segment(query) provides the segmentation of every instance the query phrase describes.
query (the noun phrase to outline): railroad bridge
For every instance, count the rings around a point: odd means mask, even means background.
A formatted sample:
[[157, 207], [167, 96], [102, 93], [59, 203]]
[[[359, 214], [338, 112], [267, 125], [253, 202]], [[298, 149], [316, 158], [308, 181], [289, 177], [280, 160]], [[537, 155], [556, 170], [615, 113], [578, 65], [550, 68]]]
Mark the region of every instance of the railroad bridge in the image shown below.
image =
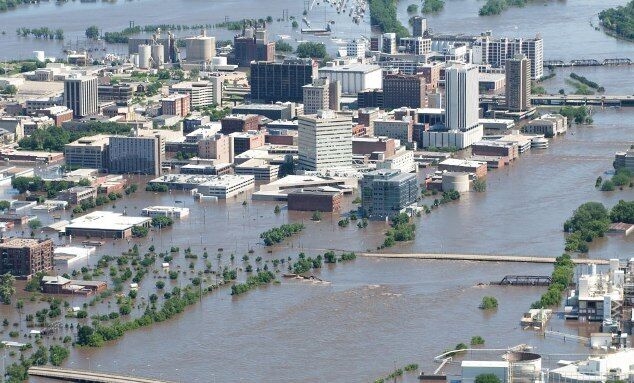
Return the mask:
[[611, 66], [632, 65], [633, 61], [629, 58], [609, 58], [602, 60], [595, 59], [589, 58], [582, 58], [578, 59], [574, 59], [569, 61], [565, 61], [560, 59], [544, 60], [542, 65], [545, 67], [570, 67], [595, 66]]

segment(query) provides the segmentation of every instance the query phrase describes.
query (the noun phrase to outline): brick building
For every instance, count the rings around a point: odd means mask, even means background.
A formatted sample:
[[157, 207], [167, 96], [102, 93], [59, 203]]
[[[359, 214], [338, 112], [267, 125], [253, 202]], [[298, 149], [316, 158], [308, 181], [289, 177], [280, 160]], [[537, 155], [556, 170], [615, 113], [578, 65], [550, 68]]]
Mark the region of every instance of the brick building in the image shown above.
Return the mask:
[[328, 212], [339, 211], [341, 207], [342, 195], [341, 191], [326, 191], [319, 189], [298, 189], [288, 193], [287, 202], [288, 200], [288, 210], [295, 211], [313, 211]]
[[53, 268], [53, 241], [49, 239], [11, 238], [4, 238], [0, 243], [0, 274], [9, 273], [18, 277], [29, 277], [38, 272], [50, 270]]

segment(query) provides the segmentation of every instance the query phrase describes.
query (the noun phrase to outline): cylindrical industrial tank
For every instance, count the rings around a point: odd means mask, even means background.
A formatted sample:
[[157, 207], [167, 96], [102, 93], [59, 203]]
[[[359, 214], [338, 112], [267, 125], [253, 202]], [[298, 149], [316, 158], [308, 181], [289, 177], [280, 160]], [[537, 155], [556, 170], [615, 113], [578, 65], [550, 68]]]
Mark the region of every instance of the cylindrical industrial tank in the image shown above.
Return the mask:
[[37, 61], [44, 62], [45, 60], [45, 52], [43, 51], [33, 51], [33, 53]]
[[130, 54], [130, 62], [133, 66], [138, 67], [139, 67], [139, 55], [135, 53], [136, 54]]
[[443, 174], [442, 179], [442, 187], [443, 191], [447, 191], [454, 190], [461, 193], [470, 191], [469, 173], [449, 172]]
[[506, 360], [510, 363], [511, 377], [511, 381], [514, 383], [534, 383], [540, 380], [542, 361], [541, 355], [535, 353], [514, 351], [506, 354]]
[[151, 46], [151, 55], [153, 62], [154, 66], [157, 67], [161, 66], [164, 62], [164, 46], [161, 44], [155, 44]]
[[142, 44], [138, 46], [139, 63], [138, 61], [138, 64], [139, 68], [146, 69], [150, 68], [151, 56], [152, 58], [151, 49], [151, 45]]

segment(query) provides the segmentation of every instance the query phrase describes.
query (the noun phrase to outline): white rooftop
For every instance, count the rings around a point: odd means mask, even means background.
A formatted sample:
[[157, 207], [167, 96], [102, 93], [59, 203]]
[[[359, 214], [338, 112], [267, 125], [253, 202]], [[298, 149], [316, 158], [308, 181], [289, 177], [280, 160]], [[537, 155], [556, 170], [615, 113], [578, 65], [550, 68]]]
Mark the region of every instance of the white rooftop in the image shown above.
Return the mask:
[[65, 227], [67, 228], [79, 229], [126, 230], [136, 225], [141, 225], [151, 220], [150, 218], [146, 217], [125, 216], [120, 213], [105, 211], [96, 211], [72, 220], [70, 224]]

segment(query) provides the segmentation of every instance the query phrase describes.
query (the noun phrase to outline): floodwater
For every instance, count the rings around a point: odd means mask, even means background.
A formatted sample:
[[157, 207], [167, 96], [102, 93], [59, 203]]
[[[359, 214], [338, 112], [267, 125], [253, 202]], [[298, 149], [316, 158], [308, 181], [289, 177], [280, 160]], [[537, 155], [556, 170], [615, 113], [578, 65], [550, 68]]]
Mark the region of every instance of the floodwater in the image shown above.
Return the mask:
[[[552, 267], [544, 265], [369, 259], [359, 258], [352, 262], [322, 269], [316, 274], [331, 284], [313, 284], [282, 279], [280, 284], [260, 288], [239, 297], [230, 297], [228, 289], [214, 292], [173, 320], [128, 333], [125, 337], [98, 349], [73, 349], [65, 366], [126, 373], [183, 382], [367, 382], [389, 373], [394, 367], [416, 362], [428, 373], [436, 369], [432, 357], [476, 335], [484, 336], [488, 347], [506, 347], [521, 343], [531, 344], [543, 355], [585, 353], [585, 349], [574, 343], [542, 337], [519, 328], [520, 315], [542, 294], [544, 288], [507, 288], [479, 285], [513, 274], [549, 275]], [[527, 153], [509, 167], [489, 173], [487, 193], [466, 193], [459, 202], [445, 205], [418, 220], [416, 240], [390, 249], [398, 252], [437, 251], [445, 252], [553, 256], [563, 252], [562, 223], [581, 202], [600, 201], [610, 207], [620, 199], [634, 199], [633, 190], [602, 193], [594, 188], [595, 179], [611, 169], [614, 153], [634, 143], [634, 109], [595, 109], [593, 126], [575, 127], [566, 135], [552, 140], [550, 149]], [[361, 251], [376, 248], [383, 240], [386, 223], [373, 222], [365, 229], [337, 227], [339, 216], [326, 214], [320, 223], [310, 221], [310, 214], [290, 212], [273, 213], [275, 203], [251, 202], [243, 206], [244, 195], [228, 202], [199, 203], [186, 193], [153, 194], [141, 192], [117, 202], [113, 210], [136, 214], [144, 207], [154, 205], [187, 206], [192, 215], [143, 241], [106, 243], [90, 260], [91, 265], [103, 254], [117, 255], [136, 242], [145, 250], [151, 244], [164, 251], [171, 246], [190, 247], [199, 255], [208, 250], [214, 266], [230, 264], [229, 254], [235, 254], [234, 266], [242, 265], [241, 257], [252, 248], [251, 264], [258, 255], [267, 260], [296, 256], [301, 250], [313, 256], [327, 248]], [[266, 2], [227, 0], [142, 0], [116, 3], [44, 3], [1, 14], [0, 58], [30, 57], [32, 50], [43, 49], [57, 55], [61, 43], [17, 38], [13, 30], [22, 26], [63, 26], [69, 41], [78, 38], [93, 23], [106, 30], [121, 30], [133, 19], [137, 24], [194, 24], [250, 17], [280, 17], [283, 9], [300, 18], [304, 2], [293, 0]], [[540, 31], [545, 40], [545, 57], [556, 59], [621, 57], [632, 51], [633, 44], [611, 38], [590, 27], [589, 20], [602, 8], [626, 3], [614, 0], [604, 1], [533, 2], [523, 9], [511, 9], [499, 17], [476, 17], [480, 3], [474, 0], [447, 0], [445, 11], [429, 19], [435, 31], [477, 33], [491, 28], [496, 36], [531, 36]], [[604, 86], [608, 94], [632, 93], [632, 68], [574, 68], [577, 72]], [[307, 229], [269, 254], [259, 241], [259, 233], [284, 223], [303, 221]], [[632, 257], [634, 238], [611, 236], [591, 244], [590, 258]], [[369, 33], [369, 26], [345, 23], [346, 16], [325, 13], [327, 18], [337, 18], [334, 36], [347, 38]], [[484, 313], [476, 308], [483, 295], [497, 296], [501, 307], [494, 313]], [[163, 271], [145, 276], [138, 296], [150, 295]], [[550, 323], [553, 329], [573, 334], [587, 330], [555, 318]], [[562, 69], [543, 86], [556, 93], [570, 71]], [[189, 261], [180, 254], [172, 263], [184, 273], [173, 286], [187, 282]], [[301, 39], [289, 26], [274, 21], [270, 34], [285, 34]], [[324, 19], [324, 7], [317, 6], [309, 17], [315, 24]], [[115, 311], [114, 302], [104, 302], [93, 310]], [[2, 306], [0, 314], [13, 320], [11, 307]], [[399, 15], [405, 19], [406, 2], [401, 2]], [[203, 268], [204, 259], [193, 260], [197, 269]], [[44, 213], [39, 216], [45, 224], [53, 220]], [[223, 31], [219, 38], [229, 38], [233, 32]], [[83, 304], [82, 298], [73, 298], [72, 305]], [[553, 355], [552, 360], [575, 358]], [[220, 259], [216, 258], [218, 248], [224, 249]], [[411, 375], [405, 381], [416, 381]]]
[[[513, 274], [548, 275], [552, 268], [547, 265], [369, 259], [361, 258], [349, 263], [324, 268], [316, 274], [331, 284], [317, 284], [281, 279], [281, 284], [264, 287], [238, 297], [231, 297], [228, 290], [218, 290], [176, 319], [128, 333], [125, 337], [100, 349], [73, 349], [66, 366], [129, 373], [181, 382], [246, 382], [367, 382], [389, 373], [394, 367], [416, 362], [427, 372], [434, 371], [433, 356], [478, 334], [486, 339], [487, 347], [501, 348], [521, 343], [531, 344], [552, 363], [564, 355], [588, 352], [577, 344], [540, 336], [519, 328], [520, 315], [542, 294], [544, 288], [509, 288], [479, 285]], [[509, 167], [489, 173], [487, 193], [466, 193], [459, 202], [445, 205], [418, 220], [416, 241], [396, 246], [389, 251], [408, 252], [426, 251], [553, 256], [563, 253], [562, 223], [580, 203], [597, 200], [610, 207], [620, 199], [634, 199], [633, 190], [604, 193], [593, 188], [596, 177], [610, 170], [614, 152], [634, 143], [631, 125], [634, 109], [595, 110], [593, 126], [573, 128], [566, 136], [553, 140], [550, 149], [527, 153]], [[250, 263], [259, 255], [265, 260], [294, 256], [301, 251], [313, 256], [328, 248], [355, 250], [373, 249], [382, 242], [386, 224], [372, 221], [367, 229], [337, 227], [338, 215], [325, 215], [320, 223], [310, 221], [310, 214], [283, 211], [275, 216], [274, 203], [250, 202], [243, 207], [244, 196], [228, 202], [200, 204], [185, 192], [166, 194], [141, 193], [117, 202], [115, 210], [135, 214], [144, 207], [155, 204], [188, 206], [192, 215], [159, 233], [153, 233], [149, 241], [139, 242], [142, 252], [152, 243], [159, 249], [190, 246], [197, 255], [207, 250], [214, 265], [231, 263], [227, 255], [235, 254], [234, 266], [242, 264], [241, 258], [251, 248]], [[304, 221], [306, 230], [269, 254], [258, 240], [259, 232], [289, 221]], [[591, 245], [590, 258], [632, 257], [634, 239], [611, 235]], [[548, 324], [553, 329], [571, 334], [586, 333], [590, 330], [556, 318]], [[497, 312], [483, 313], [477, 306], [483, 295], [493, 295], [501, 302]], [[122, 240], [99, 248], [98, 254], [117, 254], [132, 245]], [[146, 296], [155, 291], [154, 284], [162, 272], [144, 278], [139, 296]], [[190, 261], [179, 255], [173, 262], [185, 271]], [[217, 248], [224, 248], [220, 261], [216, 258]], [[177, 285], [194, 275], [185, 273]], [[195, 260], [197, 269], [205, 260]]]

